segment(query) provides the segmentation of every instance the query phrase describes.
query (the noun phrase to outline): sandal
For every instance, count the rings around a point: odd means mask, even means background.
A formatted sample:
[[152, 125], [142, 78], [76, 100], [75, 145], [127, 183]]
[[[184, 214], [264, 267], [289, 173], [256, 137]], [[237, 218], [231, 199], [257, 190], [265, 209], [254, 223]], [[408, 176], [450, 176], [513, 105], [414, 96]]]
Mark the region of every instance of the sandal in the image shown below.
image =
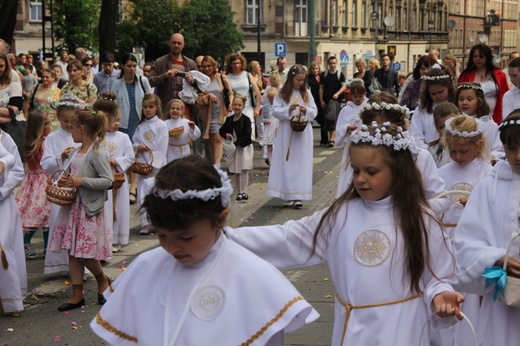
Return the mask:
[[129, 193], [129, 197], [130, 205], [131, 205], [135, 204], [137, 201], [136, 196], [137, 198], [137, 192], [131, 192]]

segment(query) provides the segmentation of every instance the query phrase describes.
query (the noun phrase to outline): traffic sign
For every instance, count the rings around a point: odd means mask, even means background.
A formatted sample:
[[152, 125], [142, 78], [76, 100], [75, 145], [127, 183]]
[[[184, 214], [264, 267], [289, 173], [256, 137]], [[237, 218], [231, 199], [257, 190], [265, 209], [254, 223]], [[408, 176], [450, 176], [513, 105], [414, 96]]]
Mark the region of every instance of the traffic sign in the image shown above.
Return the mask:
[[285, 57], [286, 55], [287, 50], [286, 49], [286, 43], [284, 42], [275, 42], [275, 46], [274, 48], [275, 52], [275, 56], [280, 57]]
[[341, 50], [340, 55], [340, 64], [341, 66], [345, 66], [348, 65], [349, 61], [349, 57], [346, 51], [345, 50]]
[[397, 62], [396, 62], [394, 63], [393, 64], [393, 70], [398, 72], [401, 71], [401, 63]]

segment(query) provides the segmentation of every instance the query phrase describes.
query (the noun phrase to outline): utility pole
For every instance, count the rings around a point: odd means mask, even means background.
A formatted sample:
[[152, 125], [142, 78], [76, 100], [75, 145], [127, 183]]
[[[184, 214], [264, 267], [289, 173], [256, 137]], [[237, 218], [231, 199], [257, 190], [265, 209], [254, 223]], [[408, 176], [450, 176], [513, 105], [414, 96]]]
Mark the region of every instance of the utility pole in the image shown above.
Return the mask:
[[261, 55], [262, 57], [261, 46], [261, 15], [262, 1], [258, 0], [258, 8], [257, 27], [257, 60], [260, 64], [262, 66], [262, 62]]
[[315, 47], [315, 29], [316, 25], [315, 23], [316, 13], [315, 0], [309, 0], [309, 36], [310, 34], [309, 47], [308, 53], [309, 59], [309, 64], [315, 61], [314, 60], [314, 59], [317, 54]]

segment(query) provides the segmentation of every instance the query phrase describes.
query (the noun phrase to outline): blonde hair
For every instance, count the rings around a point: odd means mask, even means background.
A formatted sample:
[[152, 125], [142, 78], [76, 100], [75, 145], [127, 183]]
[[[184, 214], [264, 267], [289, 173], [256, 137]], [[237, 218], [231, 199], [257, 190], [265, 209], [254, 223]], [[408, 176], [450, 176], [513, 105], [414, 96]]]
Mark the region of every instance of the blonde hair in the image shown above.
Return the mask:
[[271, 102], [273, 101], [278, 91], [275, 87], [270, 87], [268, 91], [267, 92], [267, 99]]
[[169, 109], [170, 108], [172, 103], [178, 103], [182, 105], [182, 109], [184, 112], [185, 107], [184, 102], [182, 100], [178, 99], [173, 99], [169, 101], [168, 106], [168, 111]]
[[269, 78], [269, 81], [271, 85], [275, 83], [272, 82], [277, 82], [277, 85], [280, 85], [281, 83], [281, 78], [279, 74], [276, 71], [272, 73]]
[[374, 58], [373, 58], [369, 60], [369, 65], [370, 63], [374, 64], [375, 68], [378, 69], [381, 67], [380, 64], [379, 60], [378, 60]]
[[101, 111], [94, 111], [91, 109], [83, 109], [76, 112], [73, 122], [77, 125], [84, 125], [86, 129], [86, 133], [90, 138], [94, 140], [94, 146], [93, 148], [95, 152], [98, 152], [99, 146], [101, 142], [105, 139], [106, 131], [107, 117], [105, 112]]
[[[483, 133], [480, 133], [474, 136], [470, 137], [463, 137], [455, 135], [449, 131], [445, 130], [441, 142], [444, 147], [451, 148], [456, 141], [459, 142], [464, 141], [468, 143], [476, 145], [478, 148], [477, 157], [484, 160], [484, 153], [487, 148], [487, 141]], [[452, 129], [458, 132], [462, 133], [466, 132], [468, 133], [477, 131], [479, 128], [478, 123], [476, 119], [472, 117], [464, 115], [456, 115], [451, 121], [450, 125]]]

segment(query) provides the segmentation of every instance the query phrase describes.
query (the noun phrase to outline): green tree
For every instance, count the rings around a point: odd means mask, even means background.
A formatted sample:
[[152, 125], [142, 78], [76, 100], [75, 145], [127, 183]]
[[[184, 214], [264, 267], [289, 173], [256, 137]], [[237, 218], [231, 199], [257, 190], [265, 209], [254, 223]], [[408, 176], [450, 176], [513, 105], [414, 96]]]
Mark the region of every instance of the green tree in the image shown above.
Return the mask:
[[218, 61], [222, 61], [227, 54], [238, 51], [244, 47], [241, 34], [238, 30], [233, 20], [234, 12], [230, 11], [229, 0], [189, 0], [184, 3], [180, 10], [180, 15], [178, 19], [183, 34], [185, 38], [186, 44], [184, 51], [187, 56], [194, 57], [198, 55], [210, 55]]
[[53, 7], [54, 11], [53, 16], [54, 21], [56, 38], [64, 40], [64, 44], [57, 48], [66, 48], [72, 53], [78, 47], [82, 47], [86, 49], [93, 49], [97, 48], [98, 37], [97, 32], [98, 19], [101, 0], [55, 0]]
[[145, 47], [145, 60], [153, 60], [169, 51], [168, 44], [171, 34], [178, 31], [179, 26], [176, 23], [175, 14], [179, 12], [178, 7], [175, 1], [161, 0], [131, 0], [132, 8], [129, 13], [126, 13], [126, 19], [120, 22], [117, 26], [116, 44], [119, 55], [132, 51], [133, 47]]

